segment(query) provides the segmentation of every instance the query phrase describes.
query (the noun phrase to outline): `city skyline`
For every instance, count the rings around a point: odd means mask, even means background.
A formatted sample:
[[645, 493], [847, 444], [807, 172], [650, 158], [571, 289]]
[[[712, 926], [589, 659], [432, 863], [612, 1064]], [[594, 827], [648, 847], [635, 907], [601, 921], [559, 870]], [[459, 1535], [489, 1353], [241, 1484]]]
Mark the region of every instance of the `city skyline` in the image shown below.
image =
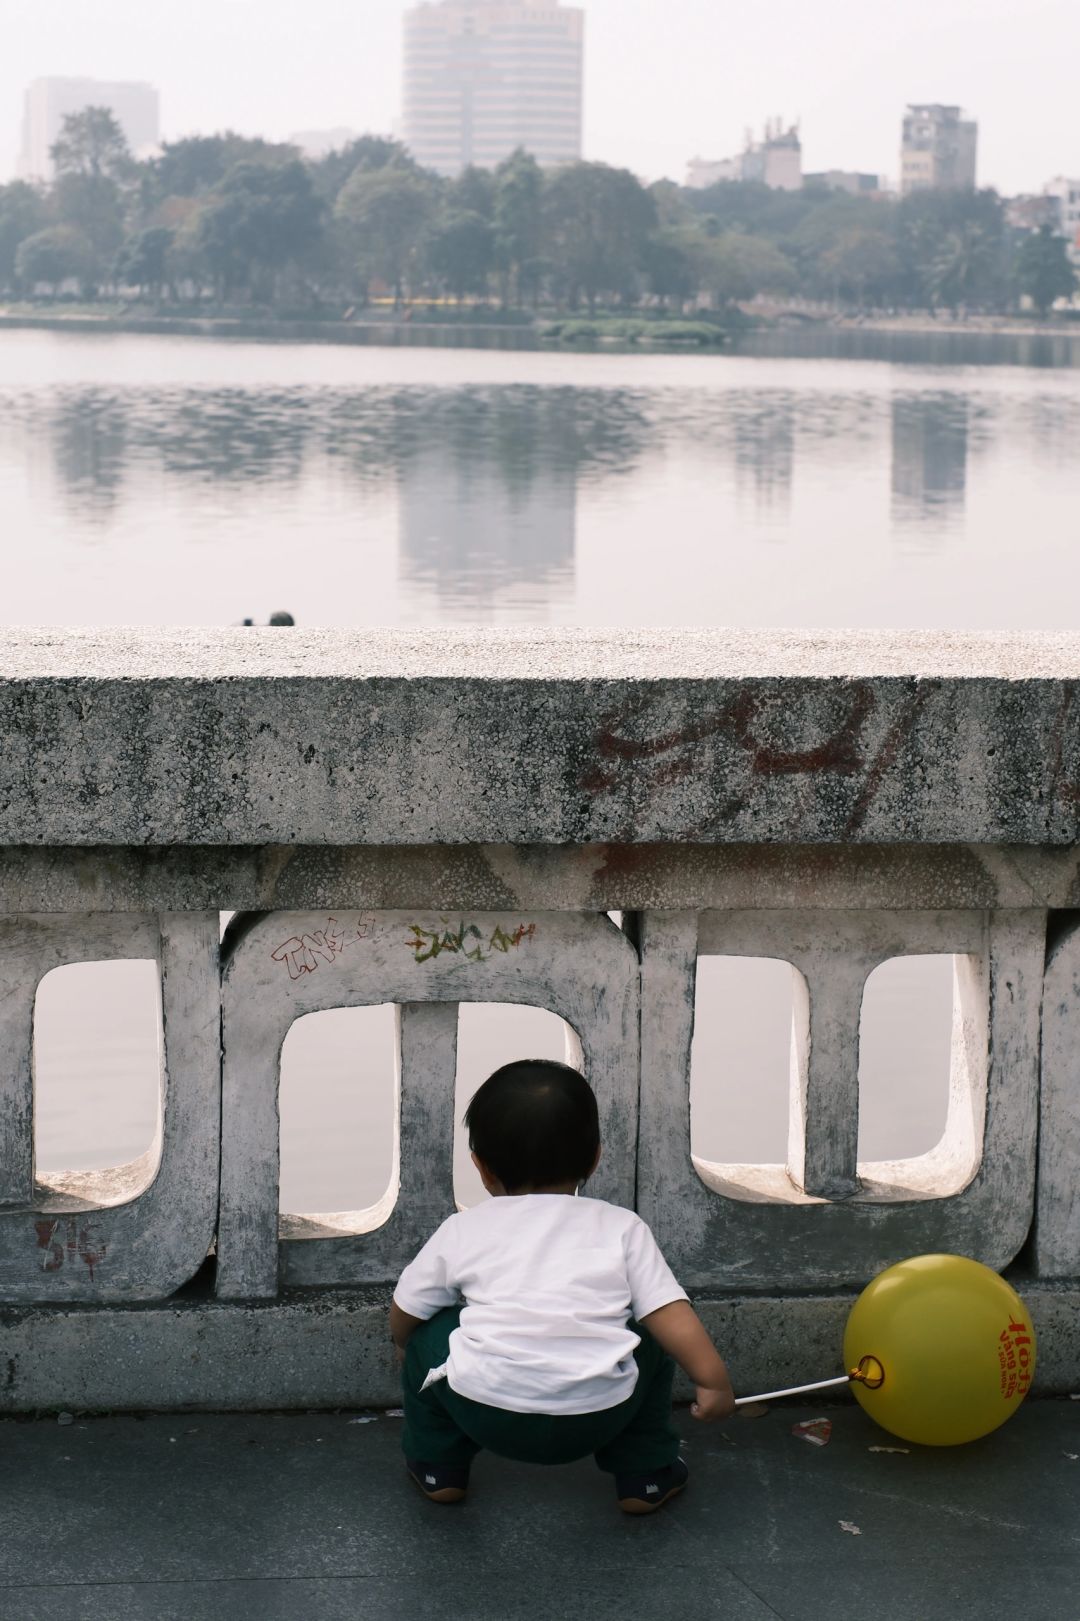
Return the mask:
[[[797, 0], [775, 0], [768, 12], [741, 14], [736, 27], [710, 0], [586, 0], [584, 157], [629, 167], [648, 181], [666, 175], [681, 182], [690, 158], [739, 150], [744, 129], [783, 107], [801, 120], [807, 170], [858, 169], [899, 177], [900, 120], [909, 101], [961, 103], [980, 125], [979, 181], [1009, 194], [1038, 190], [1055, 175], [1080, 172], [1080, 128], [1072, 115], [1071, 64], [1080, 41], [1080, 9], [1070, 0], [915, 0], [867, 28], [862, 0], [823, 0], [811, 17]], [[332, 124], [373, 131], [401, 130], [401, 61], [405, 0], [365, 0], [362, 16], [352, 0], [262, 0], [191, 0], [182, 17], [154, 13], [132, 0], [98, 0], [74, 11], [69, 0], [5, 0], [11, 44], [0, 62], [0, 179], [14, 176], [24, 91], [39, 76], [150, 81], [161, 91], [163, 132], [167, 139], [229, 127], [284, 140], [293, 130]]]

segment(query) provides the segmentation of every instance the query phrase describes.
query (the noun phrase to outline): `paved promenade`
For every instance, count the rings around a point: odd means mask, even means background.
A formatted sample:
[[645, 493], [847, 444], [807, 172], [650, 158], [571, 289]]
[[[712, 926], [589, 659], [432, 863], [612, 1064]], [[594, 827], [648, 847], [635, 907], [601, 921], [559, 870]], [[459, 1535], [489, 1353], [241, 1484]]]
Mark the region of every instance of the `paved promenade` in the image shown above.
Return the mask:
[[[707, 1430], [680, 1414], [693, 1481], [684, 1496], [651, 1519], [627, 1520], [614, 1507], [609, 1481], [589, 1463], [540, 1471], [483, 1456], [475, 1467], [470, 1501], [461, 1508], [434, 1508], [406, 1482], [399, 1460], [400, 1419], [383, 1415], [211, 1416], [9, 1421], [0, 1422], [0, 1617], [5, 1621], [514, 1621], [580, 1617], [587, 1621], [776, 1621], [1017, 1621], [1080, 1621], [1080, 1401], [1032, 1403], [993, 1438], [965, 1449], [900, 1451], [850, 1403], [822, 1409], [775, 1405], [766, 1415]], [[793, 1422], [827, 1413], [834, 1423], [828, 1446], [816, 1447], [790, 1433]]]

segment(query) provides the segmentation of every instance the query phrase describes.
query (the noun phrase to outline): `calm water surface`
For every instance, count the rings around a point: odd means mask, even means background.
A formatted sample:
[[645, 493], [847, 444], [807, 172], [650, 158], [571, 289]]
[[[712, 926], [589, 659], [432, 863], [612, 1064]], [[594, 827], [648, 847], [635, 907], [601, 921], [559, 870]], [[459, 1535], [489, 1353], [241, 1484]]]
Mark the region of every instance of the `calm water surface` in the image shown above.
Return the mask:
[[[10, 332], [0, 334], [0, 495], [6, 568], [3, 619], [10, 624], [227, 624], [287, 607], [303, 625], [515, 623], [1073, 629], [1080, 560], [1080, 370], [810, 359], [528, 354], [213, 343], [196, 340]], [[39, 1155], [44, 1166], [105, 1164], [141, 1151], [153, 1124], [149, 1080], [154, 1014], [147, 981], [144, 1026], [135, 1028], [132, 969], [67, 971], [43, 990], [39, 1022]], [[393, 1087], [388, 1013], [303, 1020], [288, 1039], [283, 1090], [283, 1203], [292, 1209], [350, 1207], [376, 1196], [388, 1179]], [[695, 1053], [695, 1147], [723, 1160], [783, 1158], [788, 985], [775, 966], [736, 964], [709, 978]], [[912, 959], [883, 974], [868, 1012], [863, 1137], [866, 1158], [924, 1151], [942, 1130], [949, 999], [945, 961]], [[462, 1096], [493, 1063], [527, 1050], [560, 1051], [552, 1017], [517, 1009], [496, 1019], [471, 1015], [463, 1035]]]

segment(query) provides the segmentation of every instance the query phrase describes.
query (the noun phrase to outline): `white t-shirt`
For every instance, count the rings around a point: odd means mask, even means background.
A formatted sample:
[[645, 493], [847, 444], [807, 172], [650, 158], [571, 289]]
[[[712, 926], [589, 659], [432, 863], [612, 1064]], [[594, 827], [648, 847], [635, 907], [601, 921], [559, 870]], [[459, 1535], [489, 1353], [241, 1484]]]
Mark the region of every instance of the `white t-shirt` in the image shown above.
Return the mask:
[[494, 1197], [447, 1219], [402, 1273], [393, 1297], [401, 1310], [423, 1321], [464, 1300], [460, 1324], [450, 1337], [445, 1374], [453, 1391], [481, 1403], [520, 1413], [569, 1414], [603, 1411], [629, 1398], [638, 1378], [633, 1352], [640, 1339], [626, 1324], [686, 1296], [670, 1271], [647, 1225], [635, 1213], [597, 1199], [557, 1193]]

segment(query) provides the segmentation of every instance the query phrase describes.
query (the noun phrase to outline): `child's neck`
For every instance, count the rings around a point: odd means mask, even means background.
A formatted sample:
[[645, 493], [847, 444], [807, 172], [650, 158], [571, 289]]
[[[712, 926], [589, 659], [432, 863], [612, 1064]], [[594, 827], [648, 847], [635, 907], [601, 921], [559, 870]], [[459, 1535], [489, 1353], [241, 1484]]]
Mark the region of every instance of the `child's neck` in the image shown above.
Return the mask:
[[579, 1184], [575, 1181], [570, 1181], [550, 1185], [536, 1186], [522, 1186], [509, 1191], [499, 1183], [489, 1190], [493, 1197], [500, 1197], [505, 1196], [514, 1197], [532, 1195], [560, 1195], [573, 1196], [577, 1193]]

